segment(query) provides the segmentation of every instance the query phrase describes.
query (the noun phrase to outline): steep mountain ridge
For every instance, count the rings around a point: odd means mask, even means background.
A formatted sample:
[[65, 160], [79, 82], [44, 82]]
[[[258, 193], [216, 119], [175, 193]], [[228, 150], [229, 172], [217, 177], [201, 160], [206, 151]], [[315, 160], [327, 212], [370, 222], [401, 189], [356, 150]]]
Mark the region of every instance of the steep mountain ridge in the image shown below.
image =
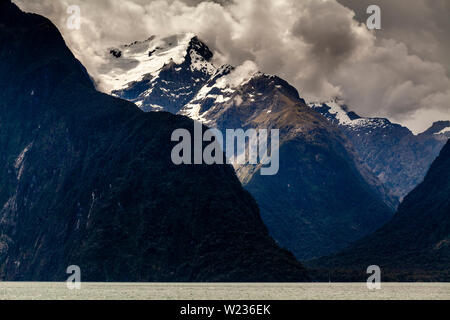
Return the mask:
[[[273, 176], [264, 176], [260, 175], [261, 165], [245, 165], [235, 166], [238, 176], [259, 204], [263, 219], [274, 237], [281, 245], [293, 251], [299, 259], [333, 252], [381, 226], [391, 216], [391, 212], [382, 201], [382, 191], [368, 184], [366, 179], [358, 169], [359, 163], [348, 150], [347, 141], [339, 132], [328, 126], [326, 121], [319, 115], [310, 111], [295, 89], [282, 79], [258, 73], [235, 89], [225, 88], [224, 102], [216, 102], [204, 113], [199, 113], [200, 118], [208, 119], [208, 125], [222, 129], [280, 129], [279, 172]], [[200, 104], [202, 109], [208, 98], [207, 96]]]
[[100, 77], [100, 82], [114, 90], [110, 91], [115, 95], [134, 102], [145, 111], [167, 111], [176, 114], [184, 105], [188, 103], [216, 71], [211, 62], [212, 54], [207, 47], [192, 34], [181, 34], [163, 38], [153, 36], [142, 42], [137, 41], [128, 45], [110, 49]]
[[432, 135], [435, 138], [441, 140], [447, 141], [450, 137], [450, 121], [438, 121], [433, 123], [433, 124], [430, 128], [423, 132], [418, 135], [419, 136], [423, 136], [427, 137]]
[[319, 271], [317, 277], [324, 280], [332, 273], [334, 280], [361, 281], [366, 277], [365, 270], [370, 265], [379, 265], [382, 271], [383, 280], [388, 281], [450, 281], [450, 145], [448, 141], [437, 158], [432, 164], [423, 182], [407, 195], [392, 220], [373, 234], [359, 241], [346, 250], [332, 257], [325, 257], [308, 264]]
[[0, 166], [0, 280], [57, 281], [66, 280], [66, 267], [74, 264], [80, 266], [83, 281], [303, 281], [308, 279], [304, 269], [289, 252], [280, 249], [270, 237], [260, 217], [256, 203], [240, 184], [231, 166], [218, 165], [175, 166], [170, 158], [172, 132], [180, 127], [192, 131], [193, 120], [164, 112], [145, 114], [131, 103], [97, 92], [84, 69], [68, 49], [57, 29], [46, 19], [37, 15], [24, 13], [8, 1], [1, 1], [0, 6]]
[[[270, 232], [280, 245], [292, 251], [300, 259], [315, 257], [340, 250], [352, 242], [375, 230], [390, 218], [393, 212], [382, 200], [389, 202], [382, 187], [371, 174], [354, 156], [345, 137], [319, 114], [308, 107], [295, 88], [280, 78], [259, 72], [253, 63], [247, 62], [237, 67], [226, 65], [216, 69], [210, 62], [212, 57], [209, 50], [203, 49], [209, 54], [198, 61], [208, 65], [202, 74], [209, 77], [205, 82], [194, 75], [190, 50], [176, 63], [166, 63], [161, 69], [145, 71], [154, 75], [150, 85], [144, 77], [139, 81], [128, 84], [128, 88], [139, 87], [145, 92], [158, 90], [170, 94], [188, 88], [191, 99], [180, 108], [178, 113], [200, 121], [225, 133], [225, 129], [280, 129], [280, 170], [275, 176], [261, 176], [261, 165], [235, 165], [236, 172], [246, 188], [256, 199], [261, 209], [261, 215]], [[157, 96], [148, 95], [141, 108], [148, 111], [161, 100]], [[170, 65], [170, 84], [165, 70]], [[149, 43], [143, 53], [157, 44]], [[178, 102], [171, 105], [176, 107], [172, 112], [180, 107]], [[153, 60], [156, 56], [145, 59]], [[121, 92], [113, 91], [120, 96]]]
[[384, 118], [364, 118], [349, 110], [347, 106], [337, 99], [326, 103], [309, 103], [310, 107], [323, 115], [334, 125], [340, 128], [352, 144], [356, 153], [369, 168], [374, 175], [384, 184], [392, 196], [399, 198], [400, 200], [422, 181], [431, 164], [436, 158], [450, 136], [450, 121], [437, 122], [426, 131], [418, 135], [414, 135], [410, 130], [398, 124], [393, 123]]

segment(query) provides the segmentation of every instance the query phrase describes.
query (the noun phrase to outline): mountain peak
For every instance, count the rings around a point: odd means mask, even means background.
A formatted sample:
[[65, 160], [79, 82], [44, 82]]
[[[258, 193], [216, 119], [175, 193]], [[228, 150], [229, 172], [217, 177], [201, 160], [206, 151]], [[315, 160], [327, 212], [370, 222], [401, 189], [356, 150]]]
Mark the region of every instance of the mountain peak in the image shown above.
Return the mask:
[[213, 56], [213, 54], [206, 45], [193, 33], [182, 33], [166, 37], [152, 36], [143, 41], [136, 41], [129, 44], [107, 49], [105, 57], [106, 62], [102, 65], [101, 75], [99, 79], [99, 86], [108, 93], [127, 89], [133, 84], [150, 78], [156, 79], [162, 70], [167, 69], [167, 66], [180, 66], [184, 64], [193, 70], [200, 70], [211, 74], [215, 72], [215, 68], [210, 62]]
[[5, 22], [16, 25], [20, 23], [22, 22], [20, 20], [24, 18], [24, 16], [21, 10], [13, 3], [9, 0], [0, 0], [0, 21]]
[[[307, 279], [305, 271], [292, 255], [279, 247], [269, 235], [262, 221], [255, 201], [242, 187], [229, 165], [176, 166], [171, 159], [171, 133], [180, 128], [193, 131], [193, 121], [167, 113], [142, 113], [131, 103], [96, 92], [86, 80], [78, 62], [67, 47], [55, 27], [38, 15], [12, 11], [10, 17], [0, 10], [0, 144], [2, 152], [0, 159], [0, 280], [59, 281], [66, 278], [66, 269], [69, 262], [79, 265], [86, 281], [139, 281], [143, 282], [198, 281], [262, 282], [303, 281]], [[154, 40], [121, 47], [126, 54], [110, 57], [119, 61], [147, 46], [153, 45]], [[169, 79], [172, 69], [161, 75]]]
[[209, 48], [204, 42], [200, 41], [198, 37], [196, 36], [195, 36], [190, 40], [189, 45], [187, 50], [190, 52], [192, 50], [202, 57], [207, 61], [211, 61], [213, 54], [211, 50]]
[[385, 118], [376, 118], [362, 117], [353, 112], [339, 99], [335, 99], [329, 102], [308, 104], [312, 109], [321, 114], [332, 124], [338, 126], [351, 142], [356, 153], [385, 186], [389, 189], [394, 197], [401, 199], [424, 178], [425, 173], [450, 135], [450, 121], [441, 121], [434, 123], [432, 127], [423, 133], [416, 136], [407, 128], [392, 122]]
[[338, 98], [333, 99], [325, 102], [311, 102], [307, 104], [314, 110], [320, 113], [333, 123], [338, 125], [342, 125], [350, 127], [358, 127], [370, 125], [384, 125], [384, 122], [390, 122], [386, 119], [373, 119], [361, 117], [353, 111], [347, 111], [349, 110], [348, 106], [344, 102], [344, 101]]
[[432, 124], [432, 126], [425, 131], [418, 135], [431, 136], [429, 135], [439, 136], [441, 135], [445, 137], [450, 138], [450, 121], [437, 121]]

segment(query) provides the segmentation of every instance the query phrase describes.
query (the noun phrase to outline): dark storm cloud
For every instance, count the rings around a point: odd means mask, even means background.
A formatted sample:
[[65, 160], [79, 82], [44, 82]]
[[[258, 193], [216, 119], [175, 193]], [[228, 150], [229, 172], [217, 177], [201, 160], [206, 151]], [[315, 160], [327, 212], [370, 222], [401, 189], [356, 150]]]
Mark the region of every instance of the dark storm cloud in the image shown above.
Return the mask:
[[[23, 9], [45, 15], [57, 24], [74, 53], [85, 65], [94, 78], [98, 75], [106, 48], [117, 45], [147, 38], [152, 34], [163, 35], [184, 32], [192, 32], [199, 35], [216, 53], [216, 64], [228, 63], [236, 65], [253, 63], [260, 71], [281, 76], [298, 88], [302, 96], [309, 100], [324, 100], [337, 96], [343, 97], [354, 110], [366, 116], [387, 116], [408, 125], [416, 131], [424, 129], [434, 120], [449, 119], [450, 83], [444, 63], [449, 56], [444, 54], [449, 42], [443, 38], [444, 33], [448, 34], [448, 20], [442, 21], [443, 13], [435, 13], [436, 9], [445, 12], [448, 8], [448, 1], [397, 0], [393, 1], [382, 0], [382, 26], [387, 30], [376, 33], [370, 31], [360, 22], [366, 19], [364, 0], [341, 0], [348, 8], [333, 0], [247, 0], [241, 1], [153, 0], [95, 0], [16, 0]], [[67, 9], [68, 5], [80, 5], [82, 25], [80, 30], [68, 30], [67, 25]], [[437, 20], [431, 23], [416, 14], [420, 11]], [[398, 1], [398, 5], [387, 11], [383, 4]], [[422, 26], [414, 26], [413, 21], [418, 20]]]
[[[305, 10], [306, 14], [299, 19], [294, 25], [292, 31], [293, 35], [304, 40], [306, 44], [311, 45], [310, 49], [311, 53], [330, 68], [334, 68], [351, 56], [354, 50], [358, 49], [360, 42], [358, 35], [354, 33], [355, 24], [352, 20], [352, 13], [342, 14], [335, 14], [341, 9], [337, 3], [330, 3], [326, 5], [319, 2], [312, 2]], [[320, 19], [323, 23], [318, 23], [316, 19]]]
[[339, 0], [339, 2], [355, 11], [357, 20], [363, 22], [367, 20], [366, 9], [369, 4], [375, 4], [379, 5], [382, 11], [382, 29], [377, 32], [377, 36], [389, 39], [389, 38], [396, 39], [405, 43], [413, 53], [427, 59], [442, 63], [447, 69], [449, 75], [450, 73], [450, 43], [449, 39], [450, 25], [450, 1], [446, 0], [343, 0]]

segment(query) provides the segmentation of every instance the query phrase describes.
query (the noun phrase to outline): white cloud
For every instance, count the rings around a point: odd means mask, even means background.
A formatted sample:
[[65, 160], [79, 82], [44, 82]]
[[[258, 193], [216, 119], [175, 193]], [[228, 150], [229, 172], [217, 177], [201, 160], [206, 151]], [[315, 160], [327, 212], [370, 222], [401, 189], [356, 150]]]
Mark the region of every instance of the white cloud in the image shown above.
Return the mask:
[[[68, 44], [95, 79], [97, 75], [105, 48], [148, 38], [151, 34], [164, 35], [183, 32], [196, 32], [216, 53], [216, 63], [242, 64], [246, 61], [253, 61], [260, 71], [281, 76], [293, 84], [306, 99], [323, 100], [336, 96], [344, 98], [355, 111], [367, 116], [387, 116], [402, 123], [407, 123], [415, 132], [423, 130], [435, 120], [450, 119], [449, 98], [450, 82], [443, 66], [411, 54], [403, 43], [395, 40], [381, 40], [355, 20], [353, 11], [341, 5], [335, 0], [251, 0], [231, 2], [225, 6], [212, 2], [160, 0], [149, 1], [139, 0], [98, 0], [94, 1], [80, 0], [22, 0], [17, 2], [21, 8], [46, 15], [57, 24]], [[67, 30], [65, 23], [67, 19], [66, 7], [73, 4], [81, 6], [82, 28], [78, 31]]]

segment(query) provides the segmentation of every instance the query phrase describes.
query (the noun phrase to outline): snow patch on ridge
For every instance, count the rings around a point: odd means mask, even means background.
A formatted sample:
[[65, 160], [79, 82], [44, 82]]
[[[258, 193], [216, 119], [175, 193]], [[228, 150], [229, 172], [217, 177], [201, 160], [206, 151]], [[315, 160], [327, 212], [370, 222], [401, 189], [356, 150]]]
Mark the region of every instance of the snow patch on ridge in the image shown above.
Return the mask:
[[[141, 42], [137, 41], [131, 44], [121, 46], [118, 48], [111, 48], [105, 58], [105, 63], [101, 68], [100, 83], [108, 92], [125, 89], [129, 83], [143, 80], [144, 76], [149, 74], [156, 77], [161, 69], [168, 63], [172, 62], [176, 64], [180, 64], [184, 62], [188, 47], [191, 40], [195, 35], [191, 33], [186, 33], [164, 38], [157, 37], [153, 36], [146, 40]], [[205, 67], [202, 63], [196, 67]]]
[[444, 134], [448, 132], [450, 133], [450, 127], [447, 127], [445, 128], [440, 131], [436, 133], [433, 134], [437, 135]]
[[[244, 85], [259, 73], [256, 64], [250, 61], [246, 61], [241, 65], [233, 69], [231, 66], [224, 66], [216, 70], [215, 74], [210, 78], [216, 81], [211, 81], [204, 85], [197, 94], [178, 114], [184, 115], [208, 125], [211, 122], [206, 119], [206, 115], [210, 110], [201, 113], [201, 107], [203, 102], [207, 99], [213, 99], [215, 104], [225, 103], [231, 100], [231, 96], [235, 93], [237, 88]], [[238, 95], [235, 99], [241, 99]]]
[[[355, 128], [361, 127], [380, 128], [384, 128], [391, 124], [389, 120], [382, 118], [373, 118], [359, 117], [353, 120], [349, 115], [349, 113], [346, 109], [345, 105], [343, 101], [338, 99], [334, 99], [327, 102], [320, 103], [316, 102], [312, 102], [308, 103], [308, 106], [322, 114], [326, 117], [333, 123], [344, 126]], [[323, 108], [329, 108], [325, 113]]]

